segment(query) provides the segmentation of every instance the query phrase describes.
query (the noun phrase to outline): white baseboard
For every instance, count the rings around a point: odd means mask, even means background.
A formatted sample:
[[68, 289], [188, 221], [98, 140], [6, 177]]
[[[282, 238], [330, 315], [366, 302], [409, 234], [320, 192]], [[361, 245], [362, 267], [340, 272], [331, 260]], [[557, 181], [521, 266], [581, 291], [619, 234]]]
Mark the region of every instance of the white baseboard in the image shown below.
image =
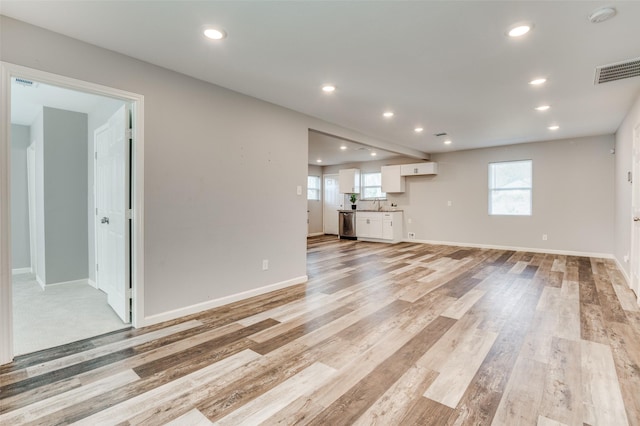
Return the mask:
[[87, 279], [87, 283], [92, 287], [96, 289], [98, 289], [97, 284], [96, 282], [90, 279]]
[[36, 276], [35, 278], [37, 283], [38, 283], [42, 290], [44, 290], [46, 286], [43, 280], [36, 274]]
[[228, 304], [241, 300], [260, 295], [308, 281], [308, 277], [305, 275], [288, 280], [223, 297], [166, 312], [145, 317], [142, 324], [138, 324], [138, 327], [148, 326], [190, 315]]
[[467, 247], [491, 249], [520, 251], [538, 253], [544, 253], [564, 255], [575, 256], [581, 256], [599, 258], [614, 259], [613, 254], [607, 253], [598, 253], [560, 250], [536, 248], [518, 247], [511, 246], [491, 245], [470, 243], [437, 241], [428, 240], [404, 239], [403, 242], [454, 246]]
[[52, 283], [48, 283], [43, 287], [48, 288], [53, 286], [66, 285], [90, 285], [89, 280], [85, 278], [85, 279], [74, 280], [70, 281]]
[[312, 237], [325, 235], [324, 232], [315, 232], [317, 233], [312, 233], [307, 235], [307, 237]]
[[31, 267], [26, 267], [24, 268], [18, 268], [12, 269], [12, 275], [16, 275], [23, 274], [31, 273], [33, 272]]
[[627, 274], [627, 273], [622, 264], [618, 259], [617, 257], [614, 257], [616, 264], [622, 275], [625, 280], [627, 287], [631, 288], [631, 284], [630, 286], [631, 281], [630, 277]]
[[640, 294], [636, 294], [634, 290], [631, 285], [631, 279], [629, 275], [627, 273], [622, 264], [618, 259], [619, 258], [614, 257], [614, 259], [619, 270], [625, 281], [626, 286], [635, 294], [638, 306], [640, 306]]

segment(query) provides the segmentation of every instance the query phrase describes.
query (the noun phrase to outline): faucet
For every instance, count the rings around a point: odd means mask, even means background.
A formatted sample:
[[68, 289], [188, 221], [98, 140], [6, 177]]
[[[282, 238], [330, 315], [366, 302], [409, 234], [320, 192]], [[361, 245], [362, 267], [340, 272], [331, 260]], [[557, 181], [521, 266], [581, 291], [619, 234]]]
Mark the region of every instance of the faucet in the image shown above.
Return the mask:
[[380, 199], [377, 199], [374, 201], [378, 203], [377, 210], [377, 211], [381, 211], [382, 210], [381, 201]]

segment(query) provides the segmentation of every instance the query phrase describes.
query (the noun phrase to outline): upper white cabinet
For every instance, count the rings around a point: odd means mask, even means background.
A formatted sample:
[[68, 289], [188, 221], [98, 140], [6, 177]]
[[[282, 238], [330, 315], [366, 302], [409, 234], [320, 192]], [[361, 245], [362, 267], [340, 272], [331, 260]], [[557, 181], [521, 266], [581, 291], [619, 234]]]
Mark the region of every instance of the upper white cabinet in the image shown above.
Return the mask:
[[405, 192], [405, 177], [401, 173], [401, 165], [393, 165], [391, 166], [382, 166], [381, 170], [382, 192], [389, 193], [394, 193]]
[[401, 165], [401, 176], [425, 175], [434, 174], [438, 174], [438, 164], [434, 162], [423, 162], [425, 163], [405, 164]]
[[360, 193], [360, 169], [344, 169], [339, 171], [339, 192], [343, 194]]

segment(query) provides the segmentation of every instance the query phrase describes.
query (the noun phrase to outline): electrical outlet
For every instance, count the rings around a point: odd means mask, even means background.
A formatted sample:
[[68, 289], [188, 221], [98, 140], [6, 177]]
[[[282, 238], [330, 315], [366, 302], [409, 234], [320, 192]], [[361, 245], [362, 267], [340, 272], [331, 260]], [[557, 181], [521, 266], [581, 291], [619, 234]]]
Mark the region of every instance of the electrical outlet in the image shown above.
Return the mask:
[[543, 234], [542, 236], [542, 240], [545, 241], [547, 241], [548, 237], [547, 234]]
[[626, 254], [623, 258], [624, 262], [627, 263], [629, 262], [629, 254]]
[[447, 206], [450, 206], [448, 207], [452, 206], [452, 201], [448, 200], [450, 201], [447, 201]]
[[302, 186], [298, 185], [296, 189], [297, 196], [298, 195], [302, 195]]
[[269, 269], [269, 263], [268, 259], [263, 259], [262, 262], [262, 270], [265, 271]]
[[411, 224], [412, 223], [412, 219], [410, 218], [408, 218], [407, 221], [408, 224]]
[[415, 239], [415, 233], [413, 232], [409, 232], [408, 235], [408, 239], [413, 240], [411, 239]]

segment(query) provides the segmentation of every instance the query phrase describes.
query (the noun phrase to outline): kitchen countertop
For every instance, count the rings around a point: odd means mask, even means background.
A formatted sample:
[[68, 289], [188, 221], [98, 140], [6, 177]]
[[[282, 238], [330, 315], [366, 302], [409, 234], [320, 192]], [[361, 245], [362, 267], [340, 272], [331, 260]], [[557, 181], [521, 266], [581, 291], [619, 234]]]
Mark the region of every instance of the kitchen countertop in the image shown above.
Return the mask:
[[402, 212], [404, 211], [400, 209], [394, 210], [386, 210], [388, 209], [382, 210], [377, 210], [363, 209], [351, 210], [353, 209], [346, 210], [348, 209], [344, 209], [342, 210], [338, 210], [338, 212], [377, 212], [381, 213], [392, 212]]

